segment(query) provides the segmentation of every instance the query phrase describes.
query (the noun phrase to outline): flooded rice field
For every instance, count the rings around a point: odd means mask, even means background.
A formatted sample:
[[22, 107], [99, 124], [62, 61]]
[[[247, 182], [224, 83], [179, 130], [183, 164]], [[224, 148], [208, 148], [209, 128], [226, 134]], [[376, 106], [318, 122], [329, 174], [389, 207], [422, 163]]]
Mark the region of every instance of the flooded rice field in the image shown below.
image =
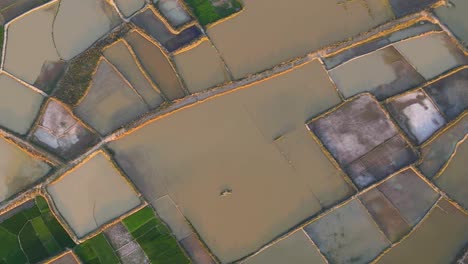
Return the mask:
[[165, 97], [170, 100], [178, 99], [184, 96], [185, 94], [179, 79], [172, 63], [169, 58], [161, 48], [157, 44], [152, 42], [148, 37], [137, 31], [132, 31], [125, 36], [125, 40], [129, 43], [135, 54], [145, 71], [146, 71]]
[[413, 38], [394, 44], [395, 47], [422, 76], [427, 80], [434, 78], [434, 77], [458, 66], [468, 63], [468, 59], [464, 55], [461, 50], [459, 50], [455, 44], [445, 33], [433, 33], [431, 34]]
[[48, 186], [47, 191], [51, 196], [59, 212], [78, 237], [82, 237], [98, 228], [102, 225], [134, 208], [140, 204], [140, 200], [135, 192], [126, 180], [114, 166], [107, 156], [101, 152], [97, 152], [84, 162], [76, 167]]
[[41, 117], [32, 133], [32, 141], [46, 148], [50, 151], [63, 157], [66, 159], [72, 159], [85, 152], [90, 147], [95, 144], [98, 140], [97, 136], [88, 128], [73, 116], [72, 112], [59, 102], [55, 100], [49, 100]]
[[376, 100], [368, 94], [363, 94], [344, 104], [339, 108], [332, 112], [308, 124], [309, 129], [313, 131], [342, 167], [348, 172], [355, 183], [361, 188], [365, 187], [372, 183], [385, 177], [403, 167], [415, 161], [417, 157], [413, 150], [409, 148], [406, 142], [398, 133], [396, 128], [387, 116]]
[[[343, 94], [347, 98], [362, 92], [371, 92], [380, 100], [384, 99], [388, 97], [402, 92], [419, 84], [424, 82], [424, 78], [409, 64], [393, 46], [389, 46], [366, 55], [358, 57], [330, 70], [330, 75], [336, 84], [338, 88]], [[360, 73], [365, 72], [365, 74]]]
[[[304, 55], [308, 52], [313, 51], [337, 41], [342, 40], [368, 30], [393, 18], [393, 13], [385, 0], [365, 0], [364, 3], [356, 1], [343, 2], [322, 0], [313, 2], [306, 0], [300, 0], [293, 3], [279, 0], [258, 0], [256, 1], [245, 1], [244, 10], [232, 18], [209, 27], [207, 32], [221, 53], [236, 79], [240, 78], [250, 73], [262, 71], [291, 58]], [[295, 18], [290, 20], [290, 15]], [[328, 30], [323, 30], [325, 25]]]
[[299, 230], [272, 246], [264, 250], [260, 253], [247, 260], [245, 264], [259, 264], [282, 263], [307, 264], [313, 263], [316, 264], [325, 264], [325, 261], [303, 230]]
[[142, 98], [119, 74], [110, 63], [102, 58], [94, 75], [88, 91], [82, 100], [78, 104], [74, 110], [77, 116], [97, 130], [100, 134], [104, 135], [131, 121], [140, 115], [148, 111], [149, 108]]
[[[4, 127], [20, 134], [26, 134], [33, 123], [40, 109], [44, 97], [40, 94], [32, 89], [22, 84], [5, 73], [0, 73], [0, 126]], [[21, 98], [21, 104], [18, 104], [18, 99]]]
[[463, 0], [451, 0], [451, 7], [445, 6], [441, 6], [435, 9], [435, 13], [440, 19], [443, 23], [447, 25], [450, 29], [460, 40], [464, 42], [465, 47], [468, 47], [468, 18], [466, 15], [466, 11], [468, 8], [468, 3]]
[[[193, 106], [151, 123], [127, 136], [110, 144], [118, 163], [151, 203], [168, 193], [217, 257], [224, 262], [232, 261], [254, 251], [280, 233], [322, 209], [350, 195], [352, 191], [340, 173], [326, 157], [304, 126], [306, 120], [340, 101], [323, 68], [318, 61], [313, 61], [275, 78], [255, 84], [250, 87]], [[285, 156], [274, 139], [285, 133], [286, 140], [281, 147], [290, 152]], [[322, 172], [310, 175], [310, 168], [323, 168]], [[306, 158], [300, 155], [305, 152], [311, 155], [307, 163]], [[334, 180], [320, 182], [326, 177]], [[275, 115], [275, 119], [263, 117]], [[262, 196], [257, 194], [261, 188]]]
[[231, 80], [230, 79], [229, 74], [226, 69], [225, 66], [215, 48], [207, 38], [194, 47], [190, 48], [190, 49], [174, 55], [174, 62], [178, 72], [190, 93], [196, 93]]
[[167, 195], [160, 198], [153, 203], [153, 205], [159, 217], [167, 224], [178, 241], [182, 240], [193, 234], [193, 232], [182, 214], [179, 210], [174, 202], [169, 195]]
[[181, 0], [153, 0], [157, 8], [161, 13], [170, 23], [174, 27], [179, 27], [191, 21], [192, 17], [188, 14], [183, 5]]
[[128, 43], [124, 40], [119, 40], [103, 51], [103, 54], [108, 61], [114, 65], [131, 84], [138, 93], [151, 108], [155, 108], [161, 104], [164, 100], [160, 93], [160, 91], [146, 74], [135, 56]]
[[433, 178], [441, 170], [445, 163], [449, 160], [457, 145], [468, 133], [468, 113], [463, 115], [458, 119], [449, 127], [429, 141], [421, 147], [421, 162], [418, 167], [421, 172], [428, 178]]
[[145, 3], [145, 0], [114, 0], [116, 5], [122, 14], [126, 17], [128, 17], [132, 15], [140, 9], [144, 7]]
[[48, 173], [51, 168], [48, 164], [38, 158], [31, 155], [17, 145], [1, 136], [0, 137], [0, 202], [2, 202], [6, 199], [19, 192], [40, 179]]
[[414, 142], [419, 145], [429, 138], [431, 135], [446, 124], [446, 122], [444, 118], [437, 108], [423, 90], [418, 89], [418, 90], [407, 93], [390, 99], [386, 104], [386, 106], [389, 112], [399, 125]]
[[466, 177], [466, 158], [468, 154], [468, 142], [467, 140], [468, 136], [465, 136], [465, 139], [460, 142], [457, 147], [453, 155], [454, 155], [447, 165], [438, 177], [434, 181], [436, 185], [446, 192], [450, 197], [462, 205], [466, 210], [468, 207], [468, 192], [466, 191], [466, 187], [468, 183], [468, 177]]
[[58, 258], [53, 260], [52, 262], [48, 262], [48, 264], [79, 264], [77, 257], [71, 251]]
[[[68, 60], [74, 57], [88, 48], [97, 40], [107, 33], [121, 22], [116, 10], [105, 0], [84, 0], [80, 1], [70, 0], [61, 0], [58, 12], [55, 17], [53, 28], [53, 33], [54, 43], [57, 50], [62, 59]], [[48, 36], [50, 36], [50, 31]]]
[[[7, 29], [6, 51], [4, 60], [4, 69], [20, 78], [24, 81], [33, 84], [39, 76], [42, 68], [45, 63], [58, 61], [60, 58], [55, 47], [54, 41], [51, 33], [55, 15], [59, 6], [57, 2], [53, 2], [45, 5], [35, 10], [27, 16], [25, 16], [11, 22]], [[30, 28], [34, 28], [33, 32]]]
[[379, 231], [378, 227], [363, 205], [358, 200], [354, 199], [343, 206], [335, 210], [305, 227], [304, 230], [317, 245], [323, 254], [331, 261], [335, 263], [351, 263], [355, 262], [364, 263], [368, 262], [373, 259], [384, 249], [390, 245], [384, 234]]
[[201, 37], [202, 33], [198, 27], [194, 25], [190, 27], [186, 28], [179, 32], [179, 31], [173, 29], [168, 25], [163, 22], [161, 17], [152, 8], [148, 8], [143, 11], [134, 17], [130, 20], [139, 27], [143, 29], [146, 33], [156, 40], [170, 52], [172, 52], [192, 42]]
[[[422, 223], [412, 234], [382, 256], [376, 263], [382, 264], [387, 263], [449, 263], [453, 261], [458, 252], [463, 249], [468, 238], [468, 217], [445, 199], [441, 199]], [[430, 242], [430, 247], [427, 246]]]

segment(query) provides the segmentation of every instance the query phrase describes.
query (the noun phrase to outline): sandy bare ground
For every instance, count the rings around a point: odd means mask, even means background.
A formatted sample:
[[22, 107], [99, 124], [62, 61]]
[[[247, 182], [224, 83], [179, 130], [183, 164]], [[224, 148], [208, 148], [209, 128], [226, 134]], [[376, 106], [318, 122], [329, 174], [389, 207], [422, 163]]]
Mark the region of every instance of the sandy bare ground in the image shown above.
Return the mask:
[[22, 149], [13, 143], [0, 136], [0, 201], [2, 201], [22, 190], [42, 177], [49, 172], [50, 168], [48, 164], [26, 152]]
[[[156, 121], [124, 138], [110, 144], [119, 163], [151, 202], [169, 193], [183, 213], [193, 225], [210, 248], [224, 262], [232, 261], [254, 251], [277, 235], [328, 205], [342, 199], [351, 193], [350, 188], [313, 140], [307, 133], [304, 122], [311, 117], [340, 102], [319, 61], [313, 61], [287, 73], [244, 89], [206, 101]], [[290, 133], [299, 135], [292, 137], [291, 143], [284, 144], [290, 152], [287, 157], [273, 139]], [[299, 158], [301, 151], [311, 154], [308, 165], [311, 172], [305, 175], [304, 159]], [[301, 150], [300, 142], [312, 146], [311, 150]], [[228, 188], [233, 193], [225, 196], [219, 195]], [[320, 182], [323, 177], [330, 177], [330, 181]], [[302, 167], [296, 170], [295, 163]]]
[[468, 63], [468, 60], [461, 50], [460, 51], [457, 47], [445, 33], [433, 33], [431, 34], [410, 39], [394, 44], [395, 48], [407, 59], [410, 64], [414, 66], [417, 71], [427, 80], [431, 79], [442, 73], [461, 65]]
[[359, 1], [349, 1], [339, 4], [335, 1], [322, 0], [318, 1], [301, 0], [293, 2], [278, 0], [257, 0], [255, 1], [244, 1], [244, 11], [233, 18], [210, 27], [207, 32], [224, 57], [235, 78], [239, 78], [251, 73], [259, 72], [286, 60], [318, 49], [329, 44], [348, 38], [391, 19], [393, 15], [386, 1], [382, 0], [373, 0]]
[[20, 134], [26, 134], [28, 130], [31, 126], [39, 111], [44, 97], [40, 94], [30, 88], [25, 86], [16, 80], [4, 73], [0, 74], [0, 125]]
[[145, 75], [141, 66], [137, 61], [139, 59], [135, 58], [129, 45], [125, 40], [119, 40], [104, 50], [103, 54], [122, 74], [131, 84], [136, 91], [141, 95], [146, 103], [153, 108], [159, 106], [164, 100], [156, 86], [152, 82], [149, 76]]
[[54, 46], [52, 35], [52, 28], [55, 15], [59, 6], [57, 2], [47, 4], [24, 16], [19, 17], [10, 23], [7, 30], [7, 36], [5, 58], [4, 66], [5, 70], [13, 74], [26, 82], [33, 84], [39, 76], [44, 63], [52, 61], [58, 61], [60, 58]]
[[112, 219], [116, 218], [139, 205], [140, 201], [137, 194], [114, 166], [105, 154], [101, 152], [96, 152], [87, 160], [83, 163], [79, 165], [48, 186], [47, 190], [51, 196], [58, 210], [73, 230], [78, 237], [82, 237], [98, 228]]
[[94, 128], [100, 133], [104, 135], [116, 129], [120, 126], [129, 122], [150, 109], [142, 99], [116, 71], [106, 60], [101, 59], [99, 63], [91, 84], [87, 93], [83, 99], [78, 104], [75, 109], [76, 115], [86, 122]]
[[229, 75], [226, 71], [225, 67], [216, 50], [208, 39], [204, 40], [198, 45], [186, 51], [179, 53], [174, 56], [174, 60], [178, 73], [185, 82], [187, 88], [192, 94], [203, 90], [223, 83], [230, 80]]
[[283, 263], [306, 264], [323, 264], [327, 263], [320, 254], [317, 248], [312, 243], [309, 238], [302, 229], [293, 233], [285, 239], [280, 241], [276, 244], [249, 259], [244, 263], [249, 264], [262, 264]]
[[121, 22], [116, 10], [105, 0], [83, 0], [79, 1], [71, 0], [61, 0], [59, 9], [55, 18], [53, 29], [53, 34], [56, 48], [61, 58], [68, 60], [82, 52], [92, 45], [94, 42], [107, 33]]
[[380, 259], [376, 263], [382, 264], [387, 263], [426, 263], [430, 264], [445, 263], [450, 263], [453, 259], [464, 247], [468, 238], [468, 217], [462, 212], [444, 199], [441, 199], [417, 229], [408, 237], [389, 251]]
[[128, 17], [130, 16], [140, 9], [145, 5], [145, 0], [114, 0], [114, 1], [121, 12], [122, 12], [124, 16]]

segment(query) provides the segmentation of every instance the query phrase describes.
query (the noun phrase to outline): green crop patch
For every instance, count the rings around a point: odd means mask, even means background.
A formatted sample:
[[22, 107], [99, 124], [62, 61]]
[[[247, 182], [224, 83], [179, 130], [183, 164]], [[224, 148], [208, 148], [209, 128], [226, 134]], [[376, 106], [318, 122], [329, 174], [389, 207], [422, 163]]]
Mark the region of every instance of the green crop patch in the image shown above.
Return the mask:
[[185, 0], [186, 4], [190, 7], [194, 14], [198, 19], [201, 25], [205, 26], [240, 11], [243, 8], [239, 1], [235, 0]]
[[179, 246], [175, 239], [171, 234], [167, 227], [155, 216], [154, 212], [150, 207], [146, 207], [123, 220], [123, 223], [135, 239], [140, 245], [143, 250], [152, 263], [156, 264], [171, 263], [177, 264], [184, 263], [190, 263], [190, 262]]
[[37, 263], [58, 254], [68, 248], [72, 248], [76, 245], [50, 211], [47, 203], [43, 197], [38, 197], [31, 203], [26, 203], [21, 211], [17, 212], [0, 223], [0, 263], [19, 263]]
[[82, 261], [84, 263], [88, 264], [92, 264], [96, 263], [106, 264], [119, 263], [119, 260], [115, 253], [113, 249], [103, 234], [102, 233], [86, 241], [79, 245], [75, 248], [75, 252]]

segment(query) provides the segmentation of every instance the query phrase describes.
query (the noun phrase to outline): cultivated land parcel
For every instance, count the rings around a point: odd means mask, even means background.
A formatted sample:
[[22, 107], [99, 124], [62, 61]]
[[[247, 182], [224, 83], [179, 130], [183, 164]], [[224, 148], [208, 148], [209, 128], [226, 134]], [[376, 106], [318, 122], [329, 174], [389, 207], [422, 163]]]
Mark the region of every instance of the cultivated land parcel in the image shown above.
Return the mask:
[[359, 0], [344, 1], [214, 0], [82, 0], [23, 1], [9, 0], [0, 3], [2, 46], [0, 80], [0, 263], [109, 264], [117, 263], [200, 264], [229, 263], [269, 264], [354, 263], [453, 263], [468, 258], [468, 176], [465, 164], [468, 156], [468, 68], [466, 0], [441, 1]]

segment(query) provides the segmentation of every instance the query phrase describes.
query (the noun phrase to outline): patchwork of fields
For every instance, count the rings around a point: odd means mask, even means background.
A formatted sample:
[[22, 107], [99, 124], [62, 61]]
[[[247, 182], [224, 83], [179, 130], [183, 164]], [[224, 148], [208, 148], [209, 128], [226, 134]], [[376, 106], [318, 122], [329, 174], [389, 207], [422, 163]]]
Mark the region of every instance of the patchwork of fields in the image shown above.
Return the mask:
[[454, 263], [468, 257], [468, 176], [465, 163], [468, 156], [468, 7], [465, 0], [440, 1], [364, 0], [337, 1], [221, 0], [27, 0], [0, 0], [1, 63], [0, 77], [0, 264], [48, 263], [59, 264], [122, 264], [244, 263], [251, 264], [372, 263]]

